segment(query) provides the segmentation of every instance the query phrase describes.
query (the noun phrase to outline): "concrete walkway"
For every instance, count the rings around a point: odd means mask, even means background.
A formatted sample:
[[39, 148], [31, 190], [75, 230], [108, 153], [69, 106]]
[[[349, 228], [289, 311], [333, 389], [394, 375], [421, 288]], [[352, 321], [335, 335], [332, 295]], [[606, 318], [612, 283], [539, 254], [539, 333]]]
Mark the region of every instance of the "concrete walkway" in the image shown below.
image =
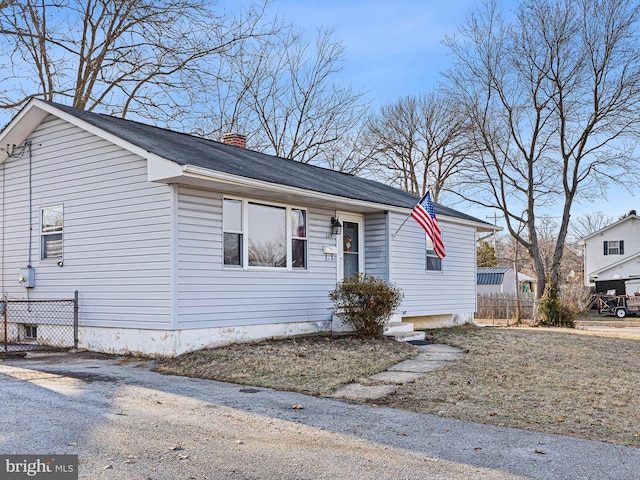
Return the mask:
[[394, 392], [398, 386], [413, 382], [427, 373], [442, 367], [448, 362], [461, 358], [464, 354], [462, 350], [451, 346], [435, 344], [418, 345], [419, 352], [417, 356], [394, 365], [385, 371], [362, 379], [357, 382], [346, 385], [332, 393], [331, 397], [357, 401], [378, 399]]

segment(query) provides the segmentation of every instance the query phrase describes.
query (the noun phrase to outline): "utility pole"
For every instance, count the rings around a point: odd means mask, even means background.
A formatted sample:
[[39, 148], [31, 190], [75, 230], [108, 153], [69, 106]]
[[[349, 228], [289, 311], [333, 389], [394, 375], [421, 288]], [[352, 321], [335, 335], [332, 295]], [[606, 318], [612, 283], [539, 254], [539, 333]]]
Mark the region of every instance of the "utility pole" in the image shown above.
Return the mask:
[[[492, 235], [492, 239], [494, 251], [494, 255], [497, 255], [497, 248], [496, 231], [494, 230], [491, 235]], [[487, 220], [493, 218], [493, 225], [497, 227], [497, 214], [496, 212], [491, 216], [486, 216]]]

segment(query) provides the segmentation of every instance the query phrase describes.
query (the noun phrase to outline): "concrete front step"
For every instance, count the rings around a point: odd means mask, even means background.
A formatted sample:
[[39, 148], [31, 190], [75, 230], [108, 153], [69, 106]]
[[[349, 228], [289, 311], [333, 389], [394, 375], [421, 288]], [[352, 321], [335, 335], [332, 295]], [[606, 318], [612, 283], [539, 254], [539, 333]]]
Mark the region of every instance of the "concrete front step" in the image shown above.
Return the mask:
[[395, 333], [402, 333], [413, 332], [414, 328], [413, 323], [398, 321], [390, 321], [385, 325], [384, 332], [385, 335], [389, 335]]
[[418, 332], [412, 331], [409, 332], [385, 333], [385, 336], [399, 342], [406, 342], [416, 340], [425, 340], [425, 333], [420, 331]]

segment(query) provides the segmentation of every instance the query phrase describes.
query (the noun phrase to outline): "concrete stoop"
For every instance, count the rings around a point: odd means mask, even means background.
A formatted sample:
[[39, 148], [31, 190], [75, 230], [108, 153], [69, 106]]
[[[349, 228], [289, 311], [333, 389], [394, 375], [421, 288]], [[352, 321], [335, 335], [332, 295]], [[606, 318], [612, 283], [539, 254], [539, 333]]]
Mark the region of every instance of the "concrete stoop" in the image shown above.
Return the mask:
[[394, 319], [386, 325], [383, 333], [386, 337], [391, 338], [397, 341], [404, 341], [404, 342], [416, 340], [425, 340], [425, 332], [415, 332], [413, 323], [405, 322]]
[[447, 362], [456, 360], [462, 357], [465, 353], [460, 349], [446, 345], [430, 344], [417, 346], [419, 352], [416, 357], [402, 361], [390, 367], [386, 371], [378, 373], [369, 377], [360, 379], [356, 382], [344, 386], [331, 393], [331, 397], [357, 401], [365, 401], [378, 399], [393, 393], [398, 386], [413, 382], [428, 373], [444, 366]]

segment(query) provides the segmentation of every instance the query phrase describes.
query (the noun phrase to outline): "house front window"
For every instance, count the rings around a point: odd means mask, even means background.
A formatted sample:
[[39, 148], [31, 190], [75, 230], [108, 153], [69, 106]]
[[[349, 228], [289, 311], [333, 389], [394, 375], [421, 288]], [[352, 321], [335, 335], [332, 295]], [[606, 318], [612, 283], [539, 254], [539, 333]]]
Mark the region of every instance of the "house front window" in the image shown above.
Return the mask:
[[436, 254], [432, 240], [431, 240], [427, 234], [426, 239], [426, 271], [442, 271], [442, 261]]
[[305, 210], [297, 209], [291, 209], [290, 214], [292, 257], [292, 268], [306, 269], [307, 265], [307, 213]]
[[603, 241], [604, 247], [604, 255], [624, 255], [624, 241], [621, 240], [617, 241]]
[[224, 264], [232, 266], [242, 266], [243, 238], [243, 204], [241, 200], [233, 199], [224, 199], [223, 206]]
[[244, 200], [224, 198], [223, 204], [224, 266], [255, 267], [282, 269], [307, 269], [307, 210]]
[[248, 208], [248, 266], [287, 268], [286, 218], [286, 209], [255, 203], [249, 203]]
[[41, 259], [60, 259], [63, 255], [63, 205], [41, 208], [41, 224], [40, 231]]

